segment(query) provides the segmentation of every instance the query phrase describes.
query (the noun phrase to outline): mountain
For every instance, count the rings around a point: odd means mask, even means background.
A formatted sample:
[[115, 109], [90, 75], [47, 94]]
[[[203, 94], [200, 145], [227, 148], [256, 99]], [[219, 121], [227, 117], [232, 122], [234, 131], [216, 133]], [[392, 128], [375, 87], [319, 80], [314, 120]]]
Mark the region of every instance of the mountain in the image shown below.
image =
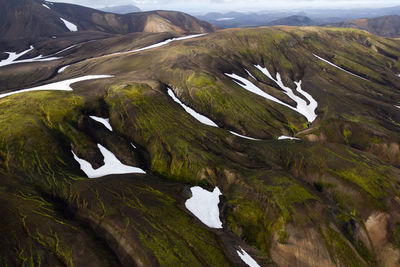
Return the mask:
[[0, 253], [1, 265], [90, 266], [243, 266], [252, 259], [261, 266], [397, 266], [400, 253], [400, 213], [399, 196], [400, 172], [400, 77], [400, 41], [376, 36], [357, 29], [282, 26], [251, 29], [224, 29], [205, 35], [174, 39], [176, 33], [133, 33], [122, 35], [105, 34], [92, 41], [89, 36], [77, 33], [33, 42], [22, 57], [0, 62]]
[[0, 39], [14, 39], [48, 37], [56, 36], [71, 31], [98, 31], [115, 34], [124, 34], [134, 32], [165, 32], [169, 31], [179, 33], [203, 33], [215, 30], [215, 27], [208, 23], [199, 20], [189, 15], [180, 12], [158, 11], [133, 13], [124, 15], [109, 13], [81, 6], [69, 4], [45, 2], [38, 0], [18, 0], [14, 1], [4, 0], [0, 0], [2, 7], [0, 14]]
[[290, 16], [291, 14], [284, 12], [278, 12], [265, 14], [250, 12], [252, 13], [238, 12], [230, 12], [226, 13], [212, 12], [213, 13], [208, 13], [204, 15], [198, 15], [197, 18], [207, 21], [221, 28], [227, 28], [248, 27], [267, 26], [272, 21]]
[[383, 36], [390, 37], [400, 37], [400, 16], [396, 15], [389, 16], [385, 16], [376, 18], [365, 19], [351, 20], [339, 23], [329, 24], [325, 26], [331, 27], [335, 27], [354, 28], [365, 30], [371, 33]]
[[252, 27], [283, 24], [284, 25], [295, 25], [285, 21], [275, 24], [271, 24], [272, 21], [282, 19], [293, 16], [305, 16], [312, 20], [307, 24], [298, 24], [301, 25], [316, 25], [314, 26], [336, 23], [363, 18], [373, 18], [383, 16], [396, 15], [400, 15], [400, 5], [387, 8], [363, 8], [341, 9], [321, 9], [305, 8], [291, 11], [289, 10], [282, 11], [276, 10], [263, 10], [256, 12], [229, 12], [225, 13], [217, 12], [212, 12], [195, 16], [198, 18], [207, 21], [219, 27], [224, 28]]
[[279, 25], [298, 26], [304, 26], [315, 25], [315, 22], [314, 22], [309, 18], [306, 16], [290, 16], [284, 18], [278, 19], [268, 23], [268, 25], [272, 25], [271, 26], [275, 25]]
[[[381, 37], [360, 29], [343, 28], [283, 26], [221, 30], [183, 13], [168, 11], [158, 11], [117, 15], [74, 5], [27, 0], [2, 1], [0, 15], [0, 196], [0, 266], [337, 266], [397, 266], [400, 261], [400, 40]], [[239, 18], [240, 13], [212, 14], [215, 20], [229, 22]], [[283, 20], [287, 23], [307, 23], [310, 19], [300, 14]]]
[[137, 12], [141, 12], [141, 10], [137, 7], [133, 5], [121, 5], [119, 6], [115, 6], [105, 7], [98, 10], [100, 10], [106, 12], [121, 14], [125, 14]]

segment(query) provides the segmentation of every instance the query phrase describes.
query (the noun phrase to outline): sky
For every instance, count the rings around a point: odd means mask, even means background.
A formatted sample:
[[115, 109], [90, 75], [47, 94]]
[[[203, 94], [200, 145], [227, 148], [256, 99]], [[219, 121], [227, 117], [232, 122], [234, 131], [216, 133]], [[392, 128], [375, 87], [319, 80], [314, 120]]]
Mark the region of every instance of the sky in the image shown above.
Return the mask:
[[327, 8], [331, 9], [338, 8], [344, 8], [349, 9], [358, 7], [361, 8], [366, 8], [387, 7], [399, 5], [400, 7], [400, 0], [244, 0], [204, 0], [200, 1], [190, 0], [49, 0], [55, 2], [65, 2], [88, 6], [96, 8], [108, 6], [131, 4], [135, 5], [144, 11], [158, 9], [184, 11], [185, 12], [202, 12], [225, 11], [250, 11], [273, 10], [310, 9]]

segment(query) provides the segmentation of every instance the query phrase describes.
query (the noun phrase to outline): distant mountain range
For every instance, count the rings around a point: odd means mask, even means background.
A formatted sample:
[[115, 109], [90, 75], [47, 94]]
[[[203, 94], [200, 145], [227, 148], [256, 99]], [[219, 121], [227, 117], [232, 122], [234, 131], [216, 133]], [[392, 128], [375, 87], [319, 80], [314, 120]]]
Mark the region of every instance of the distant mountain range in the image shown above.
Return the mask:
[[[327, 9], [322, 10], [318, 9], [314, 9], [287, 11], [273, 11], [268, 10], [257, 12], [230, 12], [226, 13], [214, 12], [195, 16], [198, 18], [209, 22], [219, 27], [224, 28], [251, 27], [263, 26], [280, 24], [289, 25], [322, 25], [330, 23], [338, 23], [344, 21], [365, 18], [371, 18], [392, 15], [400, 15], [400, 6], [394, 6], [396, 7], [369, 9], [355, 9], [347, 10], [333, 9], [335, 10]], [[304, 23], [293, 21], [293, 17], [308, 17], [310, 21], [304, 21]], [[278, 23], [274, 22], [278, 20]]]
[[400, 16], [396, 15], [386, 16], [376, 18], [366, 19], [351, 20], [339, 23], [327, 24], [326, 27], [334, 27], [355, 28], [365, 30], [371, 33], [387, 37], [400, 37]]
[[315, 25], [315, 22], [308, 17], [306, 16], [290, 16], [284, 18], [278, 19], [268, 23], [267, 25], [273, 26], [276, 25], [280, 25], [299, 26], [304, 26]]
[[118, 6], [113, 6], [101, 8], [99, 10], [106, 12], [109, 12], [119, 14], [125, 14], [137, 12], [141, 12], [141, 9], [133, 5], [122, 5]]
[[132, 13], [124, 15], [109, 13], [77, 5], [61, 3], [55, 3], [38, 0], [18, 0], [14, 1], [4, 0], [0, 0], [1, 9], [0, 12], [0, 40], [9, 39], [48, 37], [56, 36], [71, 31], [95, 31], [116, 34], [114, 33], [123, 34], [135, 32], [174, 32], [179, 34], [190, 33], [202, 33], [214, 31], [216, 28], [209, 23], [200, 20], [187, 14], [179, 12], [159, 11]]

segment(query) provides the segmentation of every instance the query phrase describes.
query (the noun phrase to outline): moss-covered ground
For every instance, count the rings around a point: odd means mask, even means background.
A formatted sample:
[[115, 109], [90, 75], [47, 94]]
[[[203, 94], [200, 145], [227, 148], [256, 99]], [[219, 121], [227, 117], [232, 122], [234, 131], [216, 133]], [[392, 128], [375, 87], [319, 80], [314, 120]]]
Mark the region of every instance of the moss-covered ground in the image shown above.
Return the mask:
[[[94, 52], [93, 57], [70, 67], [72, 73], [85, 72], [117, 75], [112, 79], [75, 84], [73, 92], [47, 91], [16, 95], [0, 99], [0, 218], [1, 244], [0, 265], [131, 266], [233, 266], [243, 264], [235, 251], [241, 245], [263, 266], [272, 266], [280, 259], [274, 258], [277, 248], [282, 248], [293, 265], [298, 264], [291, 247], [307, 246], [295, 232], [312, 228], [317, 234], [311, 245], [327, 252], [334, 266], [374, 266], [383, 262], [365, 223], [371, 215], [377, 212], [388, 214], [388, 234], [385, 241], [395, 249], [399, 247], [399, 232], [400, 211], [398, 204], [400, 177], [399, 127], [400, 111], [395, 106], [400, 100], [399, 61], [391, 55], [400, 54], [400, 41], [377, 37], [358, 30], [340, 29], [274, 27], [242, 30], [223, 30], [198, 39], [188, 40], [141, 53], [100, 57]], [[303, 80], [303, 88], [318, 101], [317, 120], [310, 125], [299, 113], [245, 91], [223, 73], [233, 73], [252, 79], [245, 69], [255, 77], [254, 83], [270, 94], [292, 104], [291, 100], [253, 65], [266, 66], [273, 75], [279, 71], [285, 84], [295, 89], [293, 81]], [[190, 195], [189, 187], [198, 184], [210, 190], [218, 186], [223, 194], [220, 207], [224, 230], [213, 230], [206, 227], [185, 209], [184, 202]], [[145, 169], [148, 175], [116, 175], [95, 179], [87, 179], [73, 158], [71, 150], [97, 167], [103, 164], [97, 145], [101, 142], [124, 162]], [[215, 121], [219, 127], [205, 126], [188, 114], [165, 93], [169, 86], [182, 102]], [[113, 132], [90, 120], [87, 115], [109, 116]], [[350, 75], [317, 59], [313, 53], [365, 79]], [[228, 130], [264, 140], [251, 141], [230, 134]], [[280, 135], [295, 135], [303, 141], [277, 140]], [[314, 251], [308, 251], [304, 258], [313, 259]]]

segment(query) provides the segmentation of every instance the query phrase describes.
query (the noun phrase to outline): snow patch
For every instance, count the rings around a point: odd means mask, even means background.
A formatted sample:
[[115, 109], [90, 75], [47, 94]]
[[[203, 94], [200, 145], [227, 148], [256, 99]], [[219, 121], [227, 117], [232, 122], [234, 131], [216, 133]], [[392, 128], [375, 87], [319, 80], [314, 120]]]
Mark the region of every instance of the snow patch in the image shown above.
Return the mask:
[[208, 34], [206, 33], [204, 34], [200, 34], [192, 35], [181, 37], [168, 39], [158, 43], [152, 45], [137, 49], [124, 52], [120, 52], [109, 54], [112, 55], [118, 55], [131, 53], [143, 51], [159, 47], [164, 46], [174, 41], [178, 41], [190, 39], [200, 37]]
[[17, 59], [21, 57], [34, 49], [34, 47], [30, 45], [30, 48], [24, 51], [19, 53], [13, 52], [4, 52], [9, 55], [8, 58], [0, 61], [0, 67], [3, 67], [9, 65], [21, 63], [38, 62], [50, 61], [59, 59], [59, 57], [54, 57], [44, 56], [40, 55], [34, 58], [28, 59], [19, 60]]
[[93, 116], [88, 116], [92, 119], [104, 125], [108, 130], [112, 132], [113, 130], [111, 124], [110, 126], [109, 118], [104, 118]]
[[202, 123], [206, 125], [214, 127], [218, 127], [218, 125], [208, 118], [203, 115], [200, 114], [194, 110], [182, 103], [175, 95], [172, 89], [168, 88], [168, 94], [173, 100], [184, 108], [184, 110], [197, 120]]
[[80, 165], [81, 170], [90, 178], [97, 178], [113, 174], [121, 174], [136, 173], [145, 174], [146, 172], [139, 168], [126, 165], [122, 164], [111, 151], [107, 150], [106, 148], [99, 144], [98, 143], [98, 147], [104, 158], [104, 165], [97, 169], [93, 169], [92, 165], [88, 161], [81, 159], [72, 151], [74, 158]]
[[228, 21], [236, 19], [231, 17], [227, 17], [225, 18], [219, 18], [215, 20], [217, 21]]
[[296, 106], [295, 111], [296, 111], [306, 117], [309, 122], [313, 122], [317, 117], [315, 111], [319, 105], [312, 96], [306, 92], [301, 88], [302, 81], [294, 82], [296, 84], [296, 88], [297, 92], [304, 96], [310, 103], [309, 104], [303, 99], [294, 94], [293, 90], [290, 88], [285, 86], [282, 81], [279, 72], [276, 73], [276, 79], [274, 79], [267, 69], [258, 65], [254, 66], [261, 71], [265, 75], [272, 80], [283, 90], [286, 95], [296, 102]]
[[132, 143], [130, 143], [133, 148], [136, 149], [138, 148]]
[[240, 250], [241, 251], [237, 250], [237, 253], [239, 256], [248, 266], [253, 267], [260, 267], [260, 265], [245, 251], [241, 248], [239, 246]]
[[66, 66], [60, 68], [58, 71], [59, 74], [65, 71], [70, 65], [66, 65]]
[[32, 47], [34, 46], [30, 46], [30, 48], [20, 53], [12, 52], [6, 52], [4, 53], [8, 54], [8, 58], [5, 59], [0, 61], [0, 68], [6, 66], [14, 64], [25, 63], [35, 62], [39, 62], [50, 61], [60, 59], [60, 57], [50, 57], [57, 54], [58, 54], [58, 52], [54, 54], [47, 56], [40, 55], [36, 57], [32, 58], [24, 59], [17, 60], [21, 57], [36, 48]]
[[[266, 93], [256, 86], [251, 82], [250, 81], [235, 74], [231, 74], [225, 73], [225, 75], [233, 79], [234, 82], [243, 88], [253, 93], [263, 97], [274, 102], [281, 104], [290, 108], [294, 110], [294, 108], [289, 105], [270, 95]], [[236, 81], [236, 80], [240, 81], [240, 83]]]
[[368, 81], [370, 81], [360, 76], [350, 72], [351, 71], [348, 71], [340, 67], [325, 59], [315, 54], [313, 54], [315, 57], [336, 68], [345, 72], [349, 74], [364, 80]]
[[42, 4], [42, 6], [50, 10], [51, 10], [51, 8], [45, 4]]
[[[311, 103], [307, 105], [306, 101], [296, 96], [290, 88], [284, 86], [281, 80], [279, 73], [277, 75], [277, 81], [272, 77], [266, 69], [260, 67], [263, 73], [278, 84], [284, 91], [287, 95], [297, 103], [297, 107], [295, 108], [290, 105], [263, 91], [258, 87], [248, 80], [239, 76], [235, 74], [231, 74], [225, 73], [225, 75], [233, 79], [234, 82], [243, 88], [253, 93], [272, 101], [285, 106], [301, 114], [306, 117], [309, 122], [314, 121], [317, 116], [315, 113], [315, 110], [317, 106], [317, 102], [307, 93], [301, 89], [301, 81], [296, 83], [297, 87], [297, 91], [305, 96]], [[257, 68], [260, 66], [256, 66]]]
[[277, 139], [280, 140], [300, 140], [301, 142], [301, 139], [293, 137], [285, 136], [281, 136]]
[[254, 141], [262, 141], [261, 139], [257, 139], [249, 137], [242, 135], [239, 134], [232, 131], [230, 131], [230, 133], [236, 136], [246, 139]]
[[30, 88], [16, 91], [2, 94], [0, 94], [0, 98], [3, 98], [12, 95], [27, 92], [35, 91], [52, 90], [67, 91], [71, 91], [73, 90], [70, 86], [75, 83], [88, 80], [97, 79], [110, 78], [115, 76], [109, 75], [88, 75], [82, 77], [70, 79], [62, 81]]
[[78, 29], [76, 25], [62, 18], [60, 18], [67, 28], [72, 32], [78, 31]]
[[[172, 89], [168, 88], [168, 95], [177, 103], [182, 107], [183, 107], [185, 111], [197, 120], [202, 123], [209, 126], [216, 127], [218, 128], [218, 125], [210, 119], [203, 115], [202, 115], [191, 108], [187, 106], [178, 99]], [[239, 137], [255, 141], [261, 141], [261, 139], [257, 139], [241, 135], [237, 133], [230, 131], [230, 133]]]
[[192, 197], [185, 202], [186, 208], [190, 211], [202, 222], [206, 225], [211, 228], [215, 228], [220, 229], [222, 228], [222, 223], [219, 217], [219, 210], [218, 205], [220, 201], [218, 196], [223, 195], [217, 186], [212, 193], [198, 186], [191, 188]]

